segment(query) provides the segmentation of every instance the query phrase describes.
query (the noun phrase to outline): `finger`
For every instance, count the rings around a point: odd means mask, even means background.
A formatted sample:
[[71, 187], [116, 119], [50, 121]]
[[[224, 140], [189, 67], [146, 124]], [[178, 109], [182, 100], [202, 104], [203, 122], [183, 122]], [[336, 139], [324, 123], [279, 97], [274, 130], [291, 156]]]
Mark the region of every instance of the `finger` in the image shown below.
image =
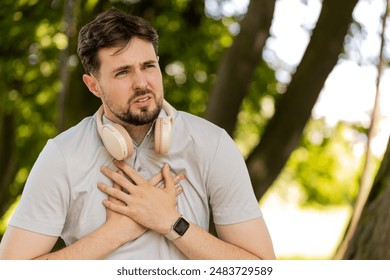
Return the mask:
[[[113, 202], [113, 203], [125, 205], [125, 202], [122, 201], [112, 196], [108, 196], [108, 200]], [[118, 190], [122, 191], [122, 188], [115, 182], [113, 182], [113, 188]], [[123, 172], [120, 170], [118, 170], [117, 173], [121, 175], [123, 175]]]
[[180, 174], [176, 176], [175, 176], [173, 180], [174, 180], [174, 184], [176, 185], [186, 178], [184, 174]]
[[128, 213], [128, 208], [127, 206], [114, 203], [111, 201], [107, 200], [103, 200], [103, 205], [107, 208], [115, 212], [125, 215]]
[[183, 187], [180, 185], [179, 185], [175, 187], [175, 193], [176, 197], [180, 195], [183, 191]]
[[[154, 186], [158, 187], [162, 187], [163, 181], [163, 177], [162, 172], [158, 172], [158, 173], [153, 176], [153, 177], [148, 180], [148, 182]], [[174, 177], [174, 184], [178, 184], [181, 180], [185, 179], [185, 175], [184, 174], [180, 174]], [[174, 173], [172, 173], [172, 176], [174, 176]]]
[[114, 183], [125, 189], [130, 193], [132, 193], [135, 189], [135, 188], [134, 184], [127, 179], [123, 174], [124, 173], [119, 173], [107, 167], [103, 166], [101, 169], [102, 174], [111, 179], [113, 182]]
[[113, 162], [115, 165], [117, 167], [123, 171], [135, 184], [136, 185], [142, 185], [146, 183], [147, 182], [144, 178], [139, 175], [137, 171], [123, 161], [114, 160]]
[[122, 202], [126, 204], [128, 204], [129, 195], [120, 190], [108, 186], [103, 183], [99, 182], [97, 185], [98, 189], [109, 196]]
[[163, 176], [161, 172], [158, 172], [158, 173], [148, 180], [148, 182], [154, 186], [159, 186], [157, 185], [161, 184], [162, 180], [163, 180]]
[[[120, 190], [121, 190], [121, 186], [117, 183], [114, 181], [113, 184], [113, 188]], [[120, 170], [117, 170], [117, 173], [122, 176], [125, 174]]]
[[175, 184], [174, 181], [173, 177], [170, 171], [169, 165], [166, 162], [163, 167], [162, 172], [165, 182], [165, 188], [166, 190], [170, 190], [174, 189]]
[[[173, 180], [174, 180], [174, 185], [177, 187], [181, 180], [185, 179], [185, 176], [181, 174], [176, 176], [175, 176]], [[153, 181], [153, 185], [154, 184], [156, 188], [165, 188], [165, 183], [162, 179], [157, 182], [158, 181]], [[159, 177], [163, 178], [162, 173], [159, 173], [162, 175], [158, 176], [156, 175], [150, 180], [149, 181], [151, 184], [151, 180], [155, 178], [155, 177]], [[174, 175], [172, 172], [172, 176]]]
[[126, 204], [124, 202], [112, 196], [108, 196], [108, 200], [114, 202], [112, 203], [121, 204]]

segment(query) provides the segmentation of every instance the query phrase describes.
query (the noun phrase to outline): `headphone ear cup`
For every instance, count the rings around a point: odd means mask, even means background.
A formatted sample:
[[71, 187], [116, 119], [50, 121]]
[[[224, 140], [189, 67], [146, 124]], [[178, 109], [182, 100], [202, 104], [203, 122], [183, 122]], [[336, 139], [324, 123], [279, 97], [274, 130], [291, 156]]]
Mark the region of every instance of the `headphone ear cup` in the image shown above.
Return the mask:
[[168, 152], [170, 148], [172, 140], [171, 138], [172, 122], [172, 118], [173, 117], [169, 116], [164, 118], [159, 118], [156, 120], [155, 127], [155, 137], [154, 135], [155, 143], [155, 152], [158, 154], [164, 154], [164, 155], [168, 154]]
[[122, 160], [130, 157], [133, 153], [134, 148], [131, 138], [125, 129], [125, 128], [120, 125], [116, 124], [108, 124], [103, 126], [101, 132], [101, 137], [105, 147], [112, 156], [118, 160]]

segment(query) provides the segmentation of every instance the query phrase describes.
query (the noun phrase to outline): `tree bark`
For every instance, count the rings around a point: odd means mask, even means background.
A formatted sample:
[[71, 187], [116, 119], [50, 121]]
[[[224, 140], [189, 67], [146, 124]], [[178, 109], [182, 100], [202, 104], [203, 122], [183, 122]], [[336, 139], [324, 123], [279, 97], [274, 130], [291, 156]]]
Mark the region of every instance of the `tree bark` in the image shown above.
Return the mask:
[[376, 94], [372, 112], [370, 126], [368, 131], [365, 155], [366, 156], [362, 173], [359, 192], [354, 207], [352, 217], [343, 240], [340, 245], [335, 255], [335, 259], [338, 259], [345, 254], [345, 251], [349, 241], [355, 230], [368, 196], [370, 192], [374, 175], [375, 160], [371, 150], [372, 150], [372, 142], [377, 133], [377, 129], [380, 115], [380, 86], [385, 64], [384, 52], [386, 37], [385, 39], [386, 28], [386, 24], [388, 17], [388, 13], [390, 0], [387, 0], [385, 11], [382, 20], [381, 42], [377, 67], [378, 72], [376, 82]]
[[312, 109], [329, 74], [337, 63], [339, 54], [342, 50], [344, 40], [352, 20], [352, 11], [359, 0], [347, 0], [343, 1], [333, 0], [324, 0], [319, 18], [306, 51], [286, 91], [281, 97], [277, 103], [274, 115], [267, 125], [259, 144], [252, 152], [247, 159], [247, 163], [256, 195], [259, 199], [274, 181], [281, 171], [293, 151], [299, 143], [304, 128], [311, 116]]
[[15, 117], [12, 112], [0, 112], [0, 136], [2, 140], [0, 146], [0, 213], [0, 218], [1, 218], [14, 201], [14, 196], [10, 194], [14, 191], [9, 187], [14, 179], [17, 172], [16, 149], [16, 132]]
[[387, 149], [368, 198], [361, 215], [354, 234], [351, 239], [346, 250], [343, 259], [371, 260], [382, 259], [390, 259], [390, 220], [388, 216], [390, 209], [390, 140], [389, 138]]
[[76, 32], [76, 24], [75, 9], [78, 5], [78, 1], [72, 0], [67, 0], [64, 4], [64, 22], [66, 27], [64, 32], [68, 39], [68, 43], [67, 47], [60, 52], [60, 57], [59, 61], [60, 65], [60, 77], [61, 85], [60, 89], [58, 93], [58, 119], [57, 128], [60, 133], [66, 129], [65, 122], [65, 101], [69, 93], [70, 83], [70, 72], [68, 63], [69, 61], [71, 45], [71, 42], [77, 33]]
[[217, 75], [216, 82], [207, 105], [205, 118], [225, 129], [232, 136], [237, 122], [237, 118], [241, 105], [242, 101], [247, 93], [250, 82], [251, 82], [254, 70], [261, 60], [262, 51], [269, 34], [275, 6], [275, 0], [252, 0], [249, 5], [247, 13], [241, 24], [240, 32], [235, 39], [232, 45], [226, 52], [221, 62]]

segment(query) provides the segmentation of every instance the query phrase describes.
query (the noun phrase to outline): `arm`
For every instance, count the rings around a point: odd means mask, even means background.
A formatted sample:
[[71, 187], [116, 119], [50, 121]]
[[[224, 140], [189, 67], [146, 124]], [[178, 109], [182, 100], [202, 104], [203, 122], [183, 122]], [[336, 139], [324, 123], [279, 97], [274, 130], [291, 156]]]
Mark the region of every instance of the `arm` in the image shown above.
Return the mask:
[[99, 228], [73, 244], [56, 252], [50, 253], [58, 238], [58, 237], [41, 234], [19, 228], [9, 226], [6, 231], [0, 245], [0, 259], [89, 259], [101, 259], [116, 249], [121, 245], [143, 234], [146, 229], [142, 227], [127, 217], [116, 213], [108, 213], [106, 222]]
[[[9, 226], [0, 245], [0, 259], [89, 259], [102, 259], [123, 244], [132, 240], [138, 237], [144, 233], [146, 229], [127, 217], [111, 211], [107, 211], [106, 222], [99, 228], [72, 244], [56, 252], [50, 253], [58, 237], [41, 234], [15, 227]], [[109, 197], [109, 200], [115, 203], [115, 199]], [[114, 184], [114, 189], [119, 187]]]
[[[105, 223], [100, 227], [76, 242], [56, 252], [50, 253], [58, 238], [59, 237], [41, 234], [10, 226], [8, 227], [0, 245], [0, 259], [77, 259], [79, 260], [84, 259], [88, 260], [97, 259], [102, 259], [123, 244], [137, 238], [143, 234], [147, 229], [137, 223], [129, 217], [107, 210], [107, 218]], [[161, 173], [158, 173], [147, 182], [154, 187], [160, 184], [163, 178]], [[182, 188], [175, 188], [174, 193], [176, 197], [182, 192]], [[174, 178], [174, 183], [178, 183], [183, 177], [180, 175]], [[108, 200], [112, 203], [120, 203], [114, 198], [109, 196]], [[120, 190], [120, 188], [115, 182], [112, 189]], [[163, 183], [159, 188], [165, 188]]]
[[180, 238], [173, 241], [176, 246], [190, 259], [275, 259], [272, 243], [265, 224], [263, 218], [259, 218], [248, 221], [231, 225], [215, 225], [220, 239], [215, 237], [196, 225], [191, 224], [186, 233]]
[[[217, 226], [218, 233], [225, 242], [216, 238], [193, 223], [184, 236], [172, 242], [186, 255], [191, 259], [254, 259], [258, 258], [267, 259], [274, 259], [275, 257], [270, 239], [264, 223], [262, 219], [258, 219], [234, 225]], [[121, 241], [112, 238], [112, 227], [108, 226], [103, 226], [84, 238], [69, 246], [59, 251], [53, 253], [47, 254], [55, 244], [57, 237], [49, 236], [36, 233], [13, 227], [9, 227], [6, 232], [0, 245], [0, 259], [101, 259], [121, 245]], [[22, 242], [27, 240], [30, 242]]]
[[57, 241], [58, 237], [50, 236], [37, 233], [25, 230], [20, 228], [9, 226], [6, 231], [1, 241], [0, 246], [0, 260], [11, 259], [15, 260], [28, 259], [32, 259], [36, 257], [44, 254], [50, 251], [53, 247]]
[[[163, 173], [166, 184], [164, 189], [151, 188], [143, 178], [139, 176], [135, 170], [123, 162], [115, 162], [115, 165], [123, 171], [134, 183], [130, 182], [127, 178], [107, 168], [101, 170], [104, 174], [127, 190], [129, 194], [108, 187], [103, 185], [99, 186], [100, 190], [124, 202], [122, 205], [115, 204], [109, 201], [104, 202], [105, 206], [111, 210], [128, 216], [144, 226], [161, 234], [165, 234], [169, 232], [172, 224], [180, 217], [180, 213], [176, 209], [175, 197], [173, 191], [174, 187], [174, 183], [170, 177], [168, 165], [164, 166]], [[217, 226], [217, 229], [220, 239], [213, 236], [206, 231], [195, 224], [191, 224], [184, 236], [172, 242], [186, 255], [191, 259], [271, 259], [275, 258], [270, 237], [262, 217], [241, 223], [231, 225]]]
[[49, 253], [57, 241], [58, 237], [50, 236], [33, 232], [10, 226], [8, 227], [0, 245], [0, 259], [16, 260], [29, 259], [101, 259], [121, 245], [119, 240], [111, 237], [112, 231], [109, 226], [105, 224], [105, 225], [71, 245], [53, 253]]

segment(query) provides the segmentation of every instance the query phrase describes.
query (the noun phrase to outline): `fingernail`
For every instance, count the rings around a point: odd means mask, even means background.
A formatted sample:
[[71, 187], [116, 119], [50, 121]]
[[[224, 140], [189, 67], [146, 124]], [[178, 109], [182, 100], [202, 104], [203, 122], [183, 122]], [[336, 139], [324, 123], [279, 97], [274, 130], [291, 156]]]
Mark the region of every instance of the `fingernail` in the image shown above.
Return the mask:
[[174, 179], [176, 181], [180, 181], [184, 179], [185, 177], [181, 174], [177, 175]]

